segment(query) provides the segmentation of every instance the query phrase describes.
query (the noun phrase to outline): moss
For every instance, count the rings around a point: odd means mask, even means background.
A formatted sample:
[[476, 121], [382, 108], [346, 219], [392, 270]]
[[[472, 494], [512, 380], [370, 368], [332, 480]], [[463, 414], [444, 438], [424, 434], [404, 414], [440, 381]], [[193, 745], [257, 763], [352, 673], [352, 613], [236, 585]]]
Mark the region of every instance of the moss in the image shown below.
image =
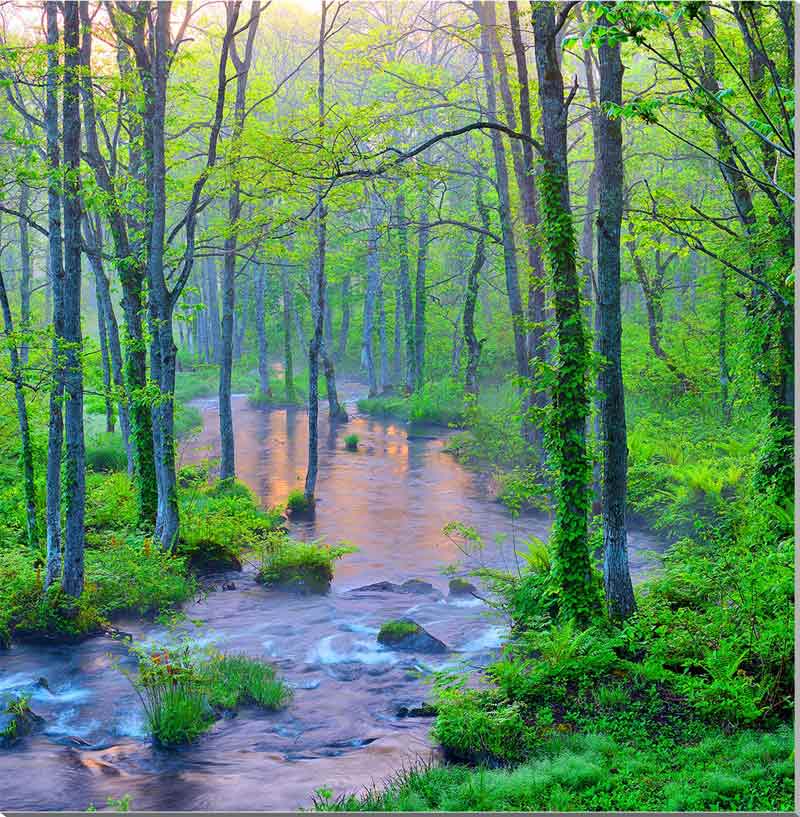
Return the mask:
[[349, 434], [344, 438], [345, 448], [349, 451], [358, 451], [359, 439], [358, 435], [354, 434]]
[[390, 620], [382, 624], [378, 636], [378, 642], [391, 644], [411, 635], [415, 635], [422, 632], [422, 627], [415, 622], [405, 619]]

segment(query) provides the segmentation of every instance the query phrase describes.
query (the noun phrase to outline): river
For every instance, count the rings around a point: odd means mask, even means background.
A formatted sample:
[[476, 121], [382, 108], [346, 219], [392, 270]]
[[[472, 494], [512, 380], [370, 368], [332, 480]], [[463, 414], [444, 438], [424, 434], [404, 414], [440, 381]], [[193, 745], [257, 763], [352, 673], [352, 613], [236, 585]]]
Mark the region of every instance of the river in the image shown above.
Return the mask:
[[[30, 694], [32, 709], [45, 718], [45, 730], [0, 753], [0, 808], [11, 810], [84, 810], [92, 803], [102, 809], [108, 797], [130, 796], [135, 810], [290, 810], [309, 806], [314, 789], [325, 786], [338, 793], [380, 783], [395, 769], [436, 751], [428, 737], [430, 719], [399, 716], [398, 709], [424, 701], [432, 670], [483, 665], [495, 655], [504, 634], [503, 623], [475, 598], [450, 598], [443, 568], [464, 556], [442, 533], [442, 526], [453, 519], [476, 528], [486, 544], [481, 558], [489, 565], [514, 567], [515, 549], [529, 535], [547, 538], [551, 521], [544, 515], [524, 515], [514, 523], [494, 499], [488, 479], [461, 466], [445, 450], [442, 430], [410, 433], [404, 424], [358, 416], [354, 400], [364, 386], [344, 382], [342, 389], [352, 416], [348, 424], [331, 427], [321, 410], [318, 501], [315, 519], [290, 524], [295, 537], [349, 542], [359, 549], [339, 562], [330, 595], [301, 597], [259, 586], [249, 565], [240, 573], [214, 576], [218, 583], [234, 581], [236, 590], [212, 592], [183, 609], [200, 623], [195, 636], [222, 649], [271, 659], [295, 691], [289, 707], [275, 714], [242, 709], [237, 717], [221, 720], [192, 746], [170, 750], [155, 747], [146, 737], [139, 699], [121, 670], [136, 668], [122, 643], [101, 637], [70, 646], [15, 645], [0, 657], [0, 690]], [[307, 415], [303, 409], [254, 409], [243, 395], [233, 397], [237, 472], [266, 506], [284, 501], [290, 489], [303, 486], [307, 452]], [[383, 620], [409, 615], [450, 647], [448, 654], [433, 657], [385, 650], [375, 640]], [[217, 400], [197, 400], [205, 426], [181, 451], [182, 464], [219, 455]], [[631, 530], [629, 541], [633, 578], [640, 581], [652, 567], [659, 541], [645, 531]], [[411, 578], [430, 583], [435, 591], [421, 594], [356, 590], [364, 585], [385, 580], [399, 584]], [[157, 642], [168, 634], [154, 622], [122, 621], [117, 625], [137, 638]], [[354, 432], [361, 438], [358, 452], [345, 451], [343, 437]]]

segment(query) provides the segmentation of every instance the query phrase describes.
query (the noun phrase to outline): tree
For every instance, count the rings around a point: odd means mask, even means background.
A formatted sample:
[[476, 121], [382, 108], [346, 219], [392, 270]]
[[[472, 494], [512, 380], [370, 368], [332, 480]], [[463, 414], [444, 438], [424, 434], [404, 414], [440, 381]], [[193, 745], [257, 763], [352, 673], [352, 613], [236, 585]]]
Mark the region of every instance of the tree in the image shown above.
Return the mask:
[[62, 343], [65, 350], [64, 380], [65, 397], [64, 429], [66, 441], [65, 473], [66, 483], [66, 497], [64, 559], [62, 586], [66, 593], [77, 598], [83, 592], [84, 572], [85, 458], [83, 416], [83, 383], [81, 354], [81, 205], [80, 190], [81, 132], [80, 107], [79, 6], [73, 3], [64, 5], [64, 43], [63, 116], [64, 198], [63, 204], [64, 223], [64, 322]]
[[567, 158], [567, 114], [577, 86], [565, 97], [557, 39], [571, 5], [564, 5], [557, 20], [551, 3], [540, 3], [532, 7], [541, 124], [543, 140], [542, 163], [537, 179], [540, 188], [545, 250], [554, 294], [558, 356], [552, 392], [550, 451], [555, 472], [556, 514], [553, 535], [556, 574], [561, 588], [561, 604], [564, 615], [584, 621], [589, 618], [595, 605], [588, 541], [589, 480], [590, 470], [585, 437], [589, 407], [587, 386], [588, 352], [580, 298], [580, 286], [577, 273], [575, 235], [570, 198]]
[[[610, 617], [618, 619], [627, 619], [636, 609], [628, 562], [626, 516], [627, 486], [627, 436], [622, 368], [622, 322], [620, 298], [620, 246], [623, 205], [623, 143], [620, 117], [612, 118], [601, 110], [594, 119], [597, 132], [597, 175], [599, 191], [599, 206], [597, 218], [597, 294], [598, 350], [602, 359], [598, 380], [603, 457], [602, 503], [605, 595]], [[600, 102], [621, 106], [623, 71], [619, 42], [613, 42], [609, 36], [609, 25], [601, 11], [598, 21], [599, 35]]]

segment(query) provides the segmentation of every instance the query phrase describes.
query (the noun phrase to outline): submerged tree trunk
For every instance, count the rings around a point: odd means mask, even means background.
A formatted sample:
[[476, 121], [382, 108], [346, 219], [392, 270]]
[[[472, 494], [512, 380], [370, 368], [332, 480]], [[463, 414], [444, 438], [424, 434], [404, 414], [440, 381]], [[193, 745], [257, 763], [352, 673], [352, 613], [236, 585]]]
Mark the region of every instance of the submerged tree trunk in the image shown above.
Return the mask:
[[12, 314], [2, 272], [0, 269], [0, 306], [3, 314], [5, 335], [9, 353], [11, 378], [14, 384], [20, 439], [20, 456], [25, 497], [26, 517], [26, 542], [30, 548], [35, 549], [38, 545], [36, 514], [36, 490], [34, 478], [33, 453], [28, 418], [27, 405], [25, 397], [22, 363], [13, 335], [14, 331]]
[[596, 606], [588, 543], [589, 475], [590, 471], [585, 438], [588, 409], [587, 376], [589, 358], [580, 302], [580, 289], [575, 260], [575, 236], [570, 200], [567, 157], [567, 119], [569, 100], [565, 98], [557, 41], [558, 35], [553, 5], [542, 3], [532, 5], [539, 98], [543, 139], [542, 170], [539, 175], [546, 254], [553, 282], [558, 358], [553, 394], [553, 441], [551, 454], [556, 470], [556, 517], [552, 539], [555, 551], [555, 573], [561, 589], [561, 607], [563, 615], [584, 622], [590, 618]]
[[[622, 325], [620, 298], [620, 244], [623, 203], [623, 167], [621, 119], [609, 117], [601, 110], [596, 118], [598, 152], [597, 167], [600, 203], [597, 220], [598, 261], [597, 265], [598, 349], [604, 362], [598, 377], [603, 453], [603, 479], [602, 502], [605, 592], [609, 615], [615, 619], [627, 619], [636, 609], [628, 561], [626, 517], [627, 477], [627, 440], [621, 347]], [[611, 45], [605, 39], [599, 46], [600, 80], [600, 100], [621, 106], [623, 69], [619, 42]], [[607, 27], [606, 17], [600, 17], [599, 24]]]
[[64, 333], [64, 274], [61, 235], [61, 201], [58, 181], [60, 162], [59, 111], [57, 91], [60, 71], [59, 58], [58, 3], [52, 0], [45, 3], [48, 46], [45, 119], [49, 176], [48, 185], [48, 215], [49, 269], [53, 300], [53, 319], [52, 382], [50, 394], [47, 467], [46, 480], [46, 538], [47, 560], [44, 584], [45, 589], [60, 578], [62, 567], [61, 542], [61, 468], [63, 437], [63, 417], [62, 412], [64, 381], [61, 340]]
[[81, 348], [82, 341], [80, 316], [81, 294], [81, 209], [79, 172], [81, 157], [79, 90], [80, 79], [79, 38], [79, 7], [76, 3], [64, 5], [64, 45], [65, 49], [63, 91], [63, 149], [65, 173], [64, 191], [64, 341], [66, 346], [65, 363], [65, 410], [64, 423], [66, 442], [65, 472], [66, 494], [63, 588], [66, 593], [77, 598], [83, 593], [84, 578], [85, 455], [83, 417], [83, 386]]

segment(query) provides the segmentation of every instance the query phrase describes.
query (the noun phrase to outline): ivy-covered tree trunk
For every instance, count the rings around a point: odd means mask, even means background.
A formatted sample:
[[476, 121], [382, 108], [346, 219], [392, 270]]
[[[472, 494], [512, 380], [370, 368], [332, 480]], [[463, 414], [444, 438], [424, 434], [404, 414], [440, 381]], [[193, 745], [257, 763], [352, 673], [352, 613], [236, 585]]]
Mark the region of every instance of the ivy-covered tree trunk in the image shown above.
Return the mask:
[[30, 548], [35, 549], [38, 545], [36, 510], [36, 489], [34, 477], [33, 454], [25, 393], [22, 362], [14, 336], [13, 319], [2, 270], [0, 270], [0, 301], [4, 322], [4, 331], [9, 354], [11, 378], [14, 384], [20, 440], [20, 458], [22, 470], [25, 499], [26, 541]]
[[64, 332], [64, 274], [62, 248], [61, 209], [60, 185], [57, 180], [60, 170], [59, 108], [57, 91], [60, 71], [59, 56], [58, 3], [54, 0], [45, 3], [48, 50], [47, 65], [45, 122], [49, 176], [48, 185], [48, 224], [49, 272], [52, 291], [53, 317], [52, 381], [50, 390], [46, 487], [46, 538], [47, 560], [44, 584], [45, 588], [60, 579], [62, 567], [61, 540], [61, 472], [63, 437], [63, 405], [64, 377], [61, 340]]
[[[603, 461], [602, 503], [605, 595], [609, 614], [612, 618], [624, 620], [636, 610], [628, 560], [626, 517], [627, 485], [627, 439], [622, 362], [622, 322], [620, 298], [620, 246], [623, 203], [623, 166], [621, 121], [600, 111], [594, 121], [597, 128], [599, 205], [597, 220], [597, 272], [598, 348], [602, 361], [598, 382], [599, 389]], [[599, 45], [600, 85], [600, 101], [621, 105], [623, 68], [619, 43], [611, 45], [604, 39]], [[601, 17], [598, 24], [607, 25], [605, 18]]]
[[64, 423], [66, 442], [65, 472], [66, 488], [64, 559], [62, 586], [66, 593], [77, 598], [83, 593], [84, 575], [85, 459], [83, 413], [82, 345], [80, 312], [81, 298], [81, 210], [80, 189], [81, 135], [79, 88], [80, 81], [79, 36], [79, 9], [76, 3], [64, 5], [64, 38], [63, 119], [64, 194], [63, 212], [64, 236], [64, 282], [65, 410]]
[[598, 603], [593, 584], [588, 539], [589, 484], [590, 472], [585, 433], [589, 406], [587, 384], [589, 358], [580, 300], [580, 284], [576, 267], [576, 245], [570, 198], [567, 158], [567, 117], [570, 99], [565, 99], [557, 39], [558, 33], [553, 5], [548, 2], [532, 5], [539, 100], [543, 141], [542, 169], [537, 178], [540, 188], [546, 258], [552, 280], [555, 306], [557, 357], [549, 431], [552, 466], [555, 472], [556, 514], [552, 537], [555, 553], [555, 574], [561, 590], [560, 602], [563, 616], [585, 622], [590, 618]]

